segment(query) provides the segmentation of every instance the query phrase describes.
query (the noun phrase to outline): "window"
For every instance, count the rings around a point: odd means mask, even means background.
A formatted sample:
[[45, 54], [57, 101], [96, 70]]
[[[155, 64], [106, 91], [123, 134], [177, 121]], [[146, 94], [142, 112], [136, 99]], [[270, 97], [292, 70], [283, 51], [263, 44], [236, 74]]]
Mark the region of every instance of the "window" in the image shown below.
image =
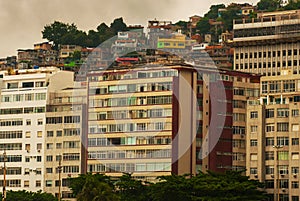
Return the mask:
[[37, 131], [37, 137], [40, 138], [42, 137], [42, 131]]
[[31, 120], [29, 119], [26, 120], [26, 125], [31, 125]]
[[299, 145], [299, 138], [292, 138], [292, 145]]
[[274, 116], [274, 109], [267, 109], [266, 112], [266, 118], [273, 118]]
[[37, 146], [37, 151], [40, 151], [42, 148], [42, 143], [38, 143]]
[[46, 173], [53, 173], [53, 168], [46, 168]]
[[52, 131], [47, 131], [47, 137], [53, 137], [54, 136], [54, 132]]
[[266, 146], [273, 146], [274, 144], [274, 138], [272, 137], [267, 137], [266, 140]]
[[29, 187], [29, 180], [24, 180], [24, 187]]
[[32, 137], [31, 136], [31, 132], [30, 131], [26, 131], [25, 133], [25, 137], [28, 138]]
[[41, 180], [36, 180], [36, 187], [41, 187]]
[[52, 187], [52, 180], [46, 180], [46, 187]]
[[299, 167], [292, 167], [291, 170], [292, 170], [292, 174], [298, 174], [299, 172]]
[[250, 160], [253, 161], [257, 161], [257, 154], [250, 154]]
[[277, 123], [277, 131], [280, 132], [284, 132], [289, 131], [288, 126], [289, 128], [289, 124], [287, 123]]
[[288, 185], [289, 183], [288, 179], [283, 179], [279, 180], [279, 187], [282, 188], [288, 188]]
[[287, 108], [280, 108], [278, 109], [277, 110], [277, 117], [288, 117], [289, 115], [289, 109]]
[[252, 139], [251, 141], [250, 139], [250, 146], [257, 146], [257, 140], [256, 139]]
[[62, 122], [62, 117], [47, 117], [46, 120], [46, 124], [61, 124]]
[[265, 152], [265, 160], [274, 160], [274, 152], [272, 151], [267, 151], [269, 152]]
[[290, 201], [299, 201], [299, 196], [292, 196], [292, 200]]
[[256, 126], [252, 126], [250, 127], [251, 133], [256, 133], [257, 132], [257, 128], [259, 127]]
[[43, 120], [42, 119], [38, 119], [37, 121], [37, 125], [43, 125]]
[[25, 157], [25, 162], [30, 162], [30, 157], [28, 156]]
[[25, 94], [25, 101], [32, 101], [33, 99], [33, 94]]
[[292, 131], [299, 131], [299, 124], [292, 124]]
[[37, 162], [42, 162], [42, 156], [37, 156]]
[[274, 174], [274, 166], [266, 166], [266, 174]]
[[278, 171], [278, 173], [281, 175], [288, 174], [288, 165], [279, 165], [278, 168], [279, 173]]
[[250, 174], [257, 174], [257, 168], [250, 168]]
[[56, 135], [57, 137], [61, 137], [62, 136], [62, 132], [63, 131], [60, 130], [56, 131]]
[[23, 82], [22, 84], [22, 88], [30, 88], [34, 87], [34, 82]]
[[137, 131], [142, 131], [146, 130], [146, 124], [144, 123], [137, 123]]
[[291, 157], [293, 161], [294, 160], [299, 160], [299, 153], [292, 153]]
[[275, 130], [275, 125], [273, 124], [267, 124], [266, 127], [266, 132], [274, 132]]
[[282, 146], [288, 146], [289, 144], [289, 138], [287, 137], [277, 137], [277, 145]]
[[49, 161], [47, 162], [52, 161], [53, 161], [53, 156], [51, 155], [47, 155], [46, 157], [46, 161]]
[[289, 152], [287, 151], [278, 151], [277, 153], [278, 157], [278, 160], [289, 160]]
[[61, 149], [62, 147], [62, 143], [56, 143], [56, 149]]
[[294, 117], [299, 116], [299, 109], [293, 109], [292, 112], [292, 116]]
[[26, 149], [28, 153], [30, 150], [30, 144], [25, 144], [25, 151]]
[[80, 116], [65, 116], [64, 119], [64, 123], [80, 123]]
[[46, 100], [46, 93], [36, 93], [35, 96], [35, 100]]
[[53, 149], [53, 143], [47, 143], [46, 145], [46, 149]]
[[268, 189], [274, 189], [274, 180], [266, 180], [265, 183], [265, 187]]

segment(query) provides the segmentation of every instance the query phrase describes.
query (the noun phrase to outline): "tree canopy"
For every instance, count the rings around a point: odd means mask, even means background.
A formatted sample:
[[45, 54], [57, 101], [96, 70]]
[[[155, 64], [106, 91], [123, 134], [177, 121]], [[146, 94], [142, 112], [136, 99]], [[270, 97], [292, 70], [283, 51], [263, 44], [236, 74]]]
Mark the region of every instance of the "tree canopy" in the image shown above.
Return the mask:
[[249, 177], [241, 175], [241, 172], [236, 172], [230, 171], [225, 173], [215, 173], [211, 172], [205, 173], [200, 173], [194, 176], [188, 175], [174, 175], [158, 177], [159, 181], [155, 183], [146, 183], [132, 178], [130, 174], [125, 174], [117, 180], [113, 180], [109, 177], [100, 174], [90, 175], [81, 175], [77, 178], [71, 178], [71, 188], [78, 201], [85, 201], [89, 200], [96, 201], [100, 200], [143, 201], [227, 201], [255, 201], [264, 200], [266, 197], [266, 193], [262, 190], [263, 184], [256, 180], [249, 180]]
[[123, 18], [118, 18], [113, 21], [109, 28], [105, 23], [101, 23], [96, 30], [89, 30], [87, 33], [81, 30], [78, 30], [77, 26], [73, 23], [71, 24], [55, 21], [48, 25], [44, 26], [42, 33], [43, 38], [48, 40], [49, 42], [53, 42], [54, 46], [54, 49], [58, 49], [58, 45], [78, 45], [84, 47], [96, 47], [102, 43], [115, 35], [120, 31], [127, 31], [127, 25], [124, 23]]
[[40, 191], [36, 192], [31, 192], [23, 190], [24, 191], [7, 191], [7, 195], [6, 200], [9, 201], [57, 201], [57, 198], [53, 196], [53, 195], [49, 193], [45, 193]]

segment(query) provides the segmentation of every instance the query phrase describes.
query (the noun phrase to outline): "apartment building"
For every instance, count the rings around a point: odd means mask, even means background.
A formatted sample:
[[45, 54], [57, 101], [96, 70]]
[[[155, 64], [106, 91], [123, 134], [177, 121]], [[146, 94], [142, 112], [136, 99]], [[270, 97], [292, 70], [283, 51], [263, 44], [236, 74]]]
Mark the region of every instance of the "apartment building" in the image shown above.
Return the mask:
[[[227, 170], [246, 170], [246, 128], [247, 100], [257, 100], [259, 96], [259, 84], [260, 76], [230, 70], [226, 69], [220, 70], [213, 69], [212, 71], [209, 71], [205, 68], [199, 71], [203, 74], [198, 79], [198, 93], [197, 93], [201, 116], [202, 117], [199, 123], [199, 128], [197, 134], [197, 155], [202, 154], [202, 159], [197, 158], [197, 170], [205, 171], [210, 170], [217, 172], [223, 172]], [[208, 152], [207, 154], [203, 153], [203, 147], [207, 147]]]
[[130, 173], [137, 178], [152, 180], [157, 176], [168, 175], [172, 173], [179, 174], [190, 173], [194, 174], [199, 170], [203, 171], [212, 170], [222, 172], [229, 169], [245, 169], [246, 165], [245, 132], [246, 100], [256, 100], [259, 95], [259, 76], [227, 70], [220, 71], [213, 68], [196, 67], [182, 63], [172, 63], [165, 57], [165, 64], [152, 62], [142, 65], [138, 64], [133, 66], [114, 66], [104, 71], [89, 73], [88, 100], [88, 172], [99, 172], [114, 176], [119, 176], [126, 172]]
[[[49, 93], [67, 86], [72, 86], [73, 82], [73, 73], [70, 72], [60, 71], [56, 68], [44, 68], [13, 71], [10, 75], [3, 71], [0, 80], [1, 88], [0, 93], [1, 97], [0, 112], [0, 122], [1, 126], [0, 135], [0, 149], [1, 153], [0, 158], [0, 163], [4, 162], [4, 151], [6, 152], [7, 158], [6, 185], [8, 190], [23, 190], [34, 191], [43, 190], [45, 184], [43, 179], [44, 173], [44, 151], [46, 150], [45, 139], [46, 104]], [[4, 186], [2, 177], [0, 181], [0, 186]], [[0, 174], [3, 175], [3, 169], [1, 169]]]
[[252, 179], [258, 179], [266, 184], [265, 188], [270, 195], [271, 200], [294, 201], [299, 201], [299, 183], [300, 179], [299, 174], [299, 123], [300, 121], [299, 116], [300, 100], [299, 89], [300, 78], [299, 74], [293, 74], [293, 70], [285, 70], [280, 76], [264, 77], [261, 78], [261, 96], [260, 101], [248, 101], [246, 138], [247, 136], [247, 155], [246, 159], [247, 163], [247, 174]]
[[[174, 121], [179, 121], [179, 119], [175, 119], [173, 104], [173, 78], [177, 77], [177, 83], [180, 82], [178, 74], [182, 73], [188, 76], [193, 91], [196, 85], [194, 75], [188, 68], [183, 66], [163, 67], [153, 67], [149, 66], [147, 71], [143, 68], [129, 69], [108, 70], [103, 73], [89, 75], [89, 96], [88, 140], [88, 172], [101, 172], [113, 176], [121, 176], [123, 172], [133, 173], [133, 177], [148, 179], [152, 180], [159, 176], [171, 174], [172, 160], [178, 161], [176, 157], [172, 159], [172, 146], [180, 146], [171, 143], [175, 134], [172, 128]], [[188, 104], [182, 112], [185, 118], [180, 119], [182, 125], [184, 123], [185, 132], [189, 133], [185, 139], [186, 143], [193, 144], [192, 134], [195, 134], [195, 124], [192, 120], [195, 116], [196, 110], [192, 110], [193, 106]], [[185, 157], [175, 170], [179, 173], [188, 172], [196, 169], [190, 165], [195, 158], [190, 156], [188, 151]], [[190, 104], [195, 104], [197, 100], [191, 99], [192, 90], [186, 90], [187, 97], [179, 97], [186, 99]], [[183, 93], [184, 87], [176, 88], [180, 94]], [[183, 129], [178, 136], [183, 135]], [[175, 118], [180, 118], [177, 114]], [[177, 143], [181, 143], [181, 138]], [[193, 77], [195, 81], [191, 82]]]
[[44, 173], [44, 182], [45, 184], [43, 190], [46, 192], [54, 194], [56, 197], [60, 196], [65, 201], [74, 200], [72, 192], [68, 187], [69, 185], [69, 178], [76, 177], [80, 174], [86, 173], [86, 136], [86, 124], [87, 126], [86, 117], [86, 102], [87, 98], [86, 93], [86, 87], [82, 88], [68, 88], [55, 92], [49, 94], [48, 102], [46, 112], [45, 140], [44, 165], [45, 166]]
[[300, 58], [300, 43], [299, 39], [300, 25], [300, 10], [292, 10], [290, 11], [282, 11], [259, 13], [257, 18], [237, 20], [234, 21], [233, 30], [234, 28], [234, 37], [232, 45], [235, 49], [234, 62], [234, 70], [259, 74], [267, 76], [273, 76], [280, 75], [281, 70], [291, 70], [295, 74], [299, 74]]

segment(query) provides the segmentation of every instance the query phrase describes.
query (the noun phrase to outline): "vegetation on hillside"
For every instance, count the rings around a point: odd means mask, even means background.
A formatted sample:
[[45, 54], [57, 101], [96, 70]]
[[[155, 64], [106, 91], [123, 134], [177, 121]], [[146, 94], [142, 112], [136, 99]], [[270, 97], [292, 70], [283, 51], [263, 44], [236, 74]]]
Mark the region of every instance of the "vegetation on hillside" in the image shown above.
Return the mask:
[[48, 25], [44, 26], [42, 33], [43, 38], [48, 40], [49, 42], [53, 42], [54, 46], [54, 49], [58, 49], [60, 45], [78, 45], [84, 47], [95, 47], [110, 38], [117, 34], [118, 31], [127, 31], [127, 25], [123, 22], [123, 18], [118, 18], [113, 21], [109, 28], [105, 23], [101, 23], [96, 30], [89, 30], [88, 33], [78, 29], [74, 23], [70, 24], [56, 21]]

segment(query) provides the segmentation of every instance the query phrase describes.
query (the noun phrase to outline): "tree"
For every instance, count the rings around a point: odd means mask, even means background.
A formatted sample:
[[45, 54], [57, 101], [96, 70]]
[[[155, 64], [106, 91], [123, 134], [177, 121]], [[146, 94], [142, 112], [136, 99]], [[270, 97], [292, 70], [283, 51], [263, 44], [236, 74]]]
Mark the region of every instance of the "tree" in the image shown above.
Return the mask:
[[259, 10], [274, 11], [278, 9], [280, 6], [280, 0], [260, 0], [257, 4], [258, 11]]
[[181, 200], [187, 201], [191, 201], [192, 199], [191, 195], [192, 191], [190, 180], [187, 177], [187, 175], [180, 176], [174, 175], [170, 175], [172, 176], [165, 176], [159, 177], [160, 182], [151, 185], [150, 190], [150, 196], [152, 201], [183, 201]]
[[80, 175], [79, 177], [75, 178], [70, 178], [70, 187], [72, 190], [78, 201], [115, 201], [119, 200], [119, 198], [114, 192], [114, 186], [110, 178], [110, 177], [100, 174], [88, 174], [84, 175]]
[[206, 17], [202, 18], [197, 24], [197, 29], [201, 31], [200, 32], [202, 35], [210, 33], [210, 28], [211, 28], [209, 23], [209, 19]]
[[115, 35], [120, 31], [127, 31], [128, 29], [127, 30], [127, 25], [123, 22], [123, 18], [121, 17], [122, 18], [118, 18], [114, 19], [113, 23], [111, 23], [110, 27], [113, 32]]
[[120, 199], [123, 201], [145, 201], [149, 200], [148, 193], [148, 186], [143, 184], [142, 181], [136, 180], [132, 178], [130, 174], [123, 174], [125, 175], [121, 176], [119, 180], [116, 184], [116, 189], [118, 189], [117, 193], [120, 195]]
[[57, 198], [53, 196], [53, 195], [49, 193], [45, 193], [40, 191], [36, 192], [31, 192], [23, 190], [24, 191], [7, 191], [7, 201], [57, 201]]
[[241, 175], [241, 172], [233, 171], [229, 171], [225, 173], [217, 173], [209, 172], [205, 174], [201, 173], [196, 176], [191, 178], [191, 183], [193, 186], [192, 199], [195, 200], [199, 200], [220, 201], [241, 201], [239, 200], [248, 201], [253, 201], [264, 200], [266, 197], [266, 193], [259, 189], [263, 187], [263, 184], [256, 180], [249, 180], [249, 177]]
[[300, 1], [299, 0], [295, 1], [294, 0], [290, 0], [286, 6], [285, 5], [284, 10], [295, 10], [300, 8]]
[[[77, 28], [75, 24], [68, 24], [57, 21], [54, 21], [52, 24], [44, 26], [44, 30], [42, 32], [43, 38], [48, 40], [49, 41], [54, 43], [54, 49], [58, 49], [58, 45], [61, 44], [65, 44], [64, 40], [66, 40], [66, 37], [65, 37], [68, 33], [69, 35], [70, 36], [75, 34], [79, 32], [78, 31]], [[63, 38], [64, 36], [65, 38]]]

